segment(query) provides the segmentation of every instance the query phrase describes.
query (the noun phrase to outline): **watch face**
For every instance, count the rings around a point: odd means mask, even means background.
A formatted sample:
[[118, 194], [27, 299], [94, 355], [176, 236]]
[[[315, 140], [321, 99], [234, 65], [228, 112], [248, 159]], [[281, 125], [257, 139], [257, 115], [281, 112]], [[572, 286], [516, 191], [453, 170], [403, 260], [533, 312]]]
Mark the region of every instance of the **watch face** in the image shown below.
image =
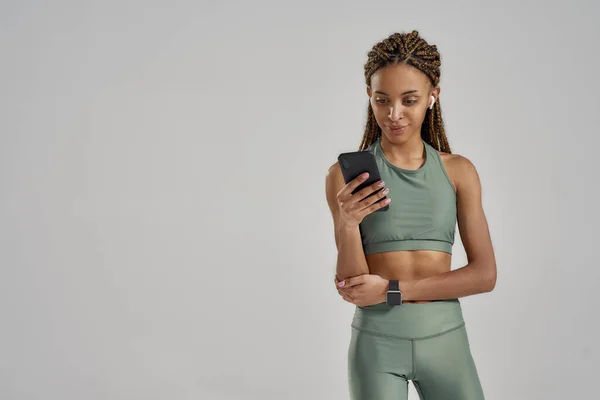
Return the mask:
[[388, 292], [387, 295], [387, 304], [390, 305], [400, 305], [401, 303], [401, 293], [399, 292]]

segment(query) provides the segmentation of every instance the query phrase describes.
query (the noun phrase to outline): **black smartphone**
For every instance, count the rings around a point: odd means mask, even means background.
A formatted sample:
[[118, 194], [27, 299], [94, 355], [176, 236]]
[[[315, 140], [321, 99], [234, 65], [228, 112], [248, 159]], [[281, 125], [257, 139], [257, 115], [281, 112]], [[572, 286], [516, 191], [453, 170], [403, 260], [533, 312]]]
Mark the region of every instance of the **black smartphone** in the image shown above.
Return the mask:
[[[366, 187], [380, 180], [381, 180], [380, 174], [374, 155], [369, 150], [342, 153], [338, 156], [338, 161], [346, 184], [365, 172], [369, 172], [369, 177], [352, 192], [353, 194]], [[376, 211], [385, 211], [389, 209], [389, 204], [379, 209]], [[374, 195], [385, 188], [381, 188], [367, 197]], [[384, 196], [378, 202], [386, 199], [388, 197]]]

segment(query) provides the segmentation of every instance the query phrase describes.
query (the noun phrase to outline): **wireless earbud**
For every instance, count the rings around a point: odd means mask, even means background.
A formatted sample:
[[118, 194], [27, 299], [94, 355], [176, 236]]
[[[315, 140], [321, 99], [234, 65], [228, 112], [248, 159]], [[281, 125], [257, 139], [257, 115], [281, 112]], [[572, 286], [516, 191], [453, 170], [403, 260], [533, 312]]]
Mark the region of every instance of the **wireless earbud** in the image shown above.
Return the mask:
[[435, 100], [434, 96], [430, 96], [431, 100], [429, 107], [429, 109], [432, 109], [435, 102]]

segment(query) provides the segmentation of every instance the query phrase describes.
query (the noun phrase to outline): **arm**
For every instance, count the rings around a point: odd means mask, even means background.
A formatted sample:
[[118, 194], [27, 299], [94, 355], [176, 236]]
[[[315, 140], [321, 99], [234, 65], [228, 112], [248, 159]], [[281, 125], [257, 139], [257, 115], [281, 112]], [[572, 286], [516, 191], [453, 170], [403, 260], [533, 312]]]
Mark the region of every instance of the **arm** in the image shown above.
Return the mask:
[[458, 156], [454, 160], [456, 170], [457, 216], [459, 231], [467, 256], [468, 264], [455, 270], [418, 280], [400, 282], [400, 286], [404, 300], [438, 300], [462, 297], [492, 291], [496, 283], [496, 262], [487, 222], [482, 206], [481, 191], [481, 186], [478, 174], [472, 163], [464, 157]]
[[329, 168], [326, 178], [326, 198], [333, 218], [335, 241], [337, 249], [336, 277], [341, 280], [354, 276], [369, 274], [369, 270], [364, 253], [362, 245], [362, 241], [358, 225], [349, 225], [339, 218], [340, 212], [337, 198], [345, 183], [338, 163], [337, 162]]

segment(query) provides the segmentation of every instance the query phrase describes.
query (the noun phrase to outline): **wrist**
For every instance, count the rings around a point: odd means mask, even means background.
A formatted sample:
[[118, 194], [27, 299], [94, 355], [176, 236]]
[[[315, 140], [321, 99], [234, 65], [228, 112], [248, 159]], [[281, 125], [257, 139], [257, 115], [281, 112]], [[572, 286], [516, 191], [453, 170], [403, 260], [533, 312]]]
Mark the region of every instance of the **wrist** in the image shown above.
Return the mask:
[[[413, 281], [406, 281], [394, 280], [393, 284], [390, 283], [390, 280], [384, 278], [383, 291], [382, 297], [385, 302], [391, 301], [395, 301], [398, 299], [394, 296], [399, 296], [401, 303], [403, 303], [411, 300]], [[388, 293], [389, 291], [391, 295], [388, 300]], [[400, 290], [400, 294], [398, 295], [396, 290]]]
[[403, 302], [404, 301], [406, 301], [410, 300], [411, 296], [410, 295], [410, 282], [408, 281], [399, 281], [399, 288], [402, 293]]
[[398, 306], [402, 305], [405, 300], [400, 285], [400, 281], [396, 279], [387, 279], [386, 292], [386, 298], [385, 300], [388, 305], [394, 306]]
[[359, 225], [353, 222], [346, 221], [340, 219], [338, 223], [338, 229], [343, 232], [345, 231], [349, 232], [354, 231], [358, 228]]
[[381, 291], [380, 296], [382, 300], [382, 302], [387, 302], [387, 293], [389, 289], [389, 280], [384, 278], [383, 277], [382, 293]]

